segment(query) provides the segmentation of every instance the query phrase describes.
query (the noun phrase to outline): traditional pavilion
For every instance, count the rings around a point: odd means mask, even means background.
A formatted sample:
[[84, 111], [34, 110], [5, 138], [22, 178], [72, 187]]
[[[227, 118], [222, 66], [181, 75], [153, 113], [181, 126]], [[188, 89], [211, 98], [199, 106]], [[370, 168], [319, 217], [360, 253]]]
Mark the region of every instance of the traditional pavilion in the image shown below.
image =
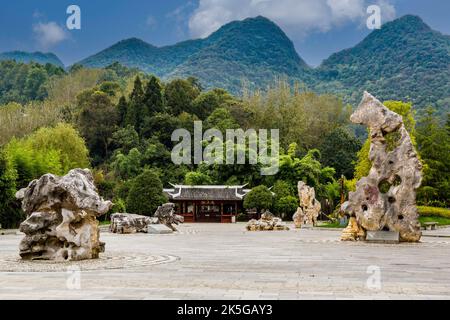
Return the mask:
[[169, 197], [169, 201], [175, 204], [176, 208], [176, 213], [184, 217], [185, 222], [208, 222], [231, 223], [236, 217], [238, 213], [243, 213], [243, 199], [251, 189], [244, 189], [246, 185], [242, 186], [199, 186], [177, 185], [172, 185], [173, 189], [164, 189], [164, 193]]

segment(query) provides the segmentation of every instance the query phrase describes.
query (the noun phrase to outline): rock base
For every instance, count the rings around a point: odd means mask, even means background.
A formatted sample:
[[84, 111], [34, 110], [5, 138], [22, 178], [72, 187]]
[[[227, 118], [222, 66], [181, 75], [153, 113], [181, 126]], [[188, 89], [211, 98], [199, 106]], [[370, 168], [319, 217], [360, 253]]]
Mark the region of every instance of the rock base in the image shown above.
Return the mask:
[[391, 231], [368, 231], [366, 235], [366, 242], [377, 243], [399, 243], [400, 241], [400, 236], [399, 232]]

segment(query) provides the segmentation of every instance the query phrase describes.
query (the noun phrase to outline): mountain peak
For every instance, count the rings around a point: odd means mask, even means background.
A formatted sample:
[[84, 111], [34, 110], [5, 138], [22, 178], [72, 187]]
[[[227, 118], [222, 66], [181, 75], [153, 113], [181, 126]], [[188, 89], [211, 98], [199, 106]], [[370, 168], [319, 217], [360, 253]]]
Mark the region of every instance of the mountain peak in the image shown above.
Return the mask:
[[405, 15], [397, 19], [387, 23], [383, 25], [382, 30], [385, 29], [390, 30], [394, 29], [398, 31], [414, 32], [429, 31], [433, 30], [418, 16], [414, 15]]
[[33, 62], [41, 64], [45, 64], [48, 63], [64, 68], [63, 62], [53, 53], [47, 52], [49, 53], [45, 53], [38, 51], [34, 52], [16, 51], [12, 51], [8, 52], [0, 53], [0, 60], [14, 60], [18, 62], [27, 63]]
[[155, 48], [157, 47], [153, 45], [148, 43], [141, 39], [134, 37], [130, 37], [132, 38], [125, 39], [118, 42], [114, 45], [124, 46], [128, 46], [147, 47]]

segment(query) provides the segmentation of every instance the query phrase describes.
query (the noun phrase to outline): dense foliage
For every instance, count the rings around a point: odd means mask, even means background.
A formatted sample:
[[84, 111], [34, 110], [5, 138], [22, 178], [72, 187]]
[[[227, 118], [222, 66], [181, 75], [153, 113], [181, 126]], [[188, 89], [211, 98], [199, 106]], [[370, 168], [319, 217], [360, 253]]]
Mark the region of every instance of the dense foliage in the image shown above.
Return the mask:
[[13, 61], [0, 61], [0, 104], [12, 102], [24, 103], [33, 100], [44, 100], [48, 95], [48, 91], [47, 86], [50, 78], [61, 75], [65, 72], [63, 69], [52, 64], [48, 64], [42, 65], [34, 63], [27, 64], [23, 63], [17, 63]]
[[54, 65], [61, 68], [64, 68], [64, 64], [62, 62], [55, 54], [51, 53], [33, 52], [33, 53], [21, 51], [13, 51], [9, 52], [0, 53], [0, 61], [7, 60], [13, 60], [20, 63], [28, 63], [32, 62], [43, 65], [50, 64]]
[[[335, 96], [328, 94], [316, 94], [286, 80], [275, 81], [263, 91], [247, 91], [239, 98], [222, 89], [205, 89], [198, 79], [192, 77], [165, 81], [115, 63], [103, 69], [88, 69], [76, 64], [68, 71], [48, 77], [45, 81], [45, 96], [0, 105], [0, 194], [0, 222], [5, 226], [16, 226], [21, 217], [18, 203], [14, 200], [14, 192], [42, 174], [50, 172], [60, 175], [75, 167], [91, 167], [101, 195], [114, 202], [114, 210], [149, 215], [166, 200], [161, 189], [170, 184], [204, 185], [209, 184], [232, 185], [246, 185], [254, 191], [245, 204], [247, 208], [268, 209], [285, 218], [290, 218], [298, 205], [297, 184], [300, 179], [315, 188], [326, 214], [333, 212], [340, 200], [340, 188], [338, 180], [343, 175], [347, 180], [347, 190], [351, 188], [351, 179], [362, 177], [371, 166], [367, 156], [370, 140], [362, 146], [349, 119], [351, 107]], [[242, 146], [237, 145], [233, 151], [245, 150], [246, 164], [229, 165], [221, 163], [209, 164], [175, 165], [170, 158], [174, 144], [171, 133], [176, 129], [184, 128], [193, 134], [193, 121], [202, 121], [204, 130], [215, 128], [224, 133], [229, 129], [279, 129], [281, 148], [278, 159], [279, 171], [273, 176], [261, 175], [262, 164], [248, 164], [251, 153], [248, 142]], [[425, 164], [425, 180], [418, 197], [423, 204], [449, 206], [449, 128], [431, 110], [417, 117], [410, 102], [388, 101], [385, 105], [401, 114]], [[4, 61], [4, 67], [23, 68], [22, 64]], [[217, 142], [226, 152], [226, 140]]]
[[159, 206], [167, 201], [167, 197], [163, 193], [163, 186], [157, 174], [153, 171], [149, 170], [145, 170], [144, 172], [131, 181], [130, 188], [126, 203], [127, 209], [131, 212], [138, 214], [149, 216], [152, 216], [158, 207]]
[[93, 56], [80, 62], [89, 67], [104, 67], [116, 61], [128, 66], [152, 73], [164, 79], [184, 78], [193, 76], [199, 79], [203, 87], [210, 89], [217, 87], [224, 88], [235, 94], [242, 92], [242, 84], [251, 89], [268, 87], [275, 78], [287, 78], [291, 82], [300, 82], [317, 92], [335, 94], [343, 96], [345, 100], [355, 106], [359, 101], [363, 90], [367, 90], [384, 100], [400, 100], [413, 102], [415, 107], [421, 110], [430, 105], [438, 109], [441, 116], [450, 110], [450, 54], [450, 38], [433, 30], [418, 17], [408, 15], [382, 26], [382, 30], [376, 30], [354, 47], [331, 55], [322, 65], [314, 69], [306, 65], [296, 52], [291, 42], [280, 28], [266, 18], [260, 17], [229, 23], [207, 38], [183, 42], [172, 46], [158, 48], [137, 39], [125, 40]]
[[244, 200], [244, 207], [247, 209], [256, 209], [258, 216], [262, 210], [270, 210], [273, 205], [273, 194], [266, 186], [262, 185], [254, 188], [247, 194]]
[[450, 88], [450, 57], [449, 53], [450, 43], [450, 38], [433, 30], [418, 17], [408, 15], [384, 25], [380, 30], [376, 30], [356, 46], [350, 49], [334, 54], [328, 59], [316, 70], [320, 79], [316, 86], [319, 91], [341, 93], [354, 105], [358, 102], [364, 90], [368, 91], [384, 100], [397, 100], [410, 101], [421, 110], [432, 104], [444, 113], [450, 111], [450, 102], [449, 98]]

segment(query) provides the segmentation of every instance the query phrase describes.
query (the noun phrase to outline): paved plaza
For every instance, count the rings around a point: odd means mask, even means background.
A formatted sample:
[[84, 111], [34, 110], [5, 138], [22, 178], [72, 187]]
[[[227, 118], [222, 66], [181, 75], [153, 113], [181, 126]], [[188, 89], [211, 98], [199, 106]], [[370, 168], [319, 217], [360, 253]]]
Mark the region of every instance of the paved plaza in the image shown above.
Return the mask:
[[421, 243], [397, 245], [339, 242], [340, 230], [294, 230], [266, 232], [246, 232], [244, 224], [186, 224], [179, 226], [179, 233], [167, 235], [136, 234], [132, 235], [118, 235], [103, 231], [100, 238], [106, 243], [106, 251], [98, 261], [77, 262], [65, 264], [20, 262], [17, 253], [21, 235], [0, 235], [0, 299], [266, 299], [450, 299], [450, 228], [427, 232]]

